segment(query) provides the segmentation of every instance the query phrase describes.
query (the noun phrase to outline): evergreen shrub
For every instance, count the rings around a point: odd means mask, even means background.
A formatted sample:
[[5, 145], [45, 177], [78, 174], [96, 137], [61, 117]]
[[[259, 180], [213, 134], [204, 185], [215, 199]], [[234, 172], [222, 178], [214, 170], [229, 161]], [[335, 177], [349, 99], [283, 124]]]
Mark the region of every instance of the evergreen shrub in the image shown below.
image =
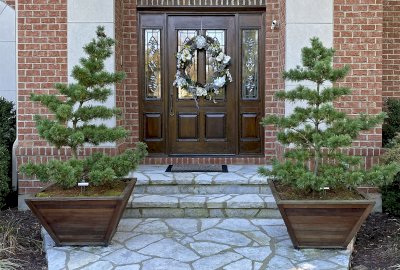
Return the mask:
[[12, 174], [11, 169], [11, 159], [12, 147], [15, 140], [16, 128], [16, 116], [14, 106], [12, 102], [8, 101], [2, 97], [0, 97], [0, 209], [5, 206], [5, 200], [10, 191], [11, 183], [11, 178]]
[[[46, 117], [35, 115], [36, 126], [40, 137], [45, 139], [52, 145], [58, 148], [67, 147], [71, 149], [72, 156], [65, 161], [53, 159], [47, 163], [37, 164], [30, 163], [20, 167], [21, 171], [28, 175], [34, 175], [43, 182], [51, 181], [66, 189], [77, 186], [78, 182], [89, 182], [92, 186], [105, 185], [112, 185], [114, 180], [125, 176], [139, 164], [147, 154], [146, 145], [140, 142], [136, 144], [135, 150], [128, 150], [116, 156], [111, 156], [101, 153], [97, 153], [84, 157], [80, 155], [85, 144], [97, 146], [102, 143], [113, 142], [125, 139], [129, 132], [122, 127], [107, 127], [103, 121], [120, 116], [120, 110], [102, 105], [112, 93], [111, 86], [122, 81], [126, 77], [123, 72], [110, 73], [106, 71], [104, 61], [112, 55], [114, 40], [106, 36], [104, 27], [99, 26], [97, 30], [97, 37], [85, 46], [84, 50], [87, 56], [80, 59], [80, 65], [73, 66], [72, 75], [77, 83], [65, 84], [56, 84], [55, 88], [59, 91], [59, 95], [43, 94], [31, 94], [31, 101], [41, 102], [55, 117]], [[102, 123], [96, 125], [94, 119]]]
[[342, 96], [351, 94], [351, 90], [346, 87], [337, 86], [336, 82], [345, 78], [349, 71], [349, 67], [333, 68], [333, 62], [334, 50], [323, 46], [322, 42], [317, 38], [311, 38], [311, 47], [302, 48], [302, 67], [298, 66], [283, 73], [283, 78], [295, 82], [302, 82], [307, 81], [312, 83], [312, 87], [300, 84], [295, 89], [288, 91], [279, 91], [276, 95], [277, 99], [293, 102], [301, 102], [306, 105], [295, 107], [293, 113], [283, 117], [275, 115], [265, 117], [262, 121], [263, 125], [275, 125], [278, 129], [277, 138], [280, 143], [288, 149], [285, 153], [282, 161], [275, 160], [271, 171], [261, 167], [259, 172], [296, 189], [323, 196], [325, 186], [332, 189], [341, 188], [354, 188], [363, 184], [371, 184], [379, 186], [390, 183], [395, 175], [400, 169], [398, 164], [392, 163], [385, 165], [379, 165], [367, 170], [362, 169], [360, 157], [348, 155], [344, 150], [349, 147], [361, 132], [368, 130], [383, 122], [386, 114], [349, 116], [335, 108], [333, 103]]
[[382, 143], [384, 147], [390, 147], [390, 145], [391, 141], [395, 138], [396, 134], [400, 132], [400, 100], [391, 98], [389, 98], [385, 101], [384, 108], [387, 114], [387, 116], [384, 121], [382, 128]]
[[[382, 187], [381, 188], [382, 198], [382, 202], [383, 210], [394, 215], [400, 216], [400, 172], [394, 177], [394, 181], [391, 183]], [[390, 144], [392, 148], [388, 148], [384, 155], [383, 154], [383, 159], [384, 163], [389, 164], [393, 162], [400, 164], [400, 133], [392, 139]]]

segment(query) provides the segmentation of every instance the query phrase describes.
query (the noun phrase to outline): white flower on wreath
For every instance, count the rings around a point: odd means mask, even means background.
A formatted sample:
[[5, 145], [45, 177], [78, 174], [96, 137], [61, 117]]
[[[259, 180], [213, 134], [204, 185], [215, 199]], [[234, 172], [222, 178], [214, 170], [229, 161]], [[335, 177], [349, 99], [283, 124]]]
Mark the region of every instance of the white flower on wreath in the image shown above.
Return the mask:
[[226, 75], [230, 83], [231, 81], [232, 83], [233, 79], [232, 76], [228, 68], [226, 71]]
[[215, 61], [222, 62], [224, 58], [224, 53], [222, 52], [220, 52], [218, 56], [215, 58], [217, 60]]
[[178, 88], [182, 87], [186, 87], [188, 84], [186, 80], [184, 78], [180, 77], [181, 76], [177, 74], [176, 77], [175, 82], [174, 80], [173, 85], [178, 87]]
[[216, 61], [221, 62], [225, 65], [226, 65], [230, 62], [231, 58], [231, 57], [227, 55], [222, 52], [221, 51], [217, 57], [216, 56]]
[[214, 85], [219, 88], [221, 88], [225, 85], [226, 81], [226, 77], [224, 74], [224, 76], [216, 78], [214, 81]]
[[197, 49], [202, 49], [206, 47], [207, 43], [206, 39], [204, 38], [206, 37], [201, 36], [197, 36], [196, 39], [196, 45]]
[[187, 49], [183, 49], [177, 56], [177, 57], [180, 61], [185, 62], [188, 60], [189, 62], [192, 58], [192, 56], [189, 50]]
[[196, 96], [207, 96], [207, 90], [205, 88], [201, 87], [196, 87]]
[[231, 57], [227, 55], [224, 55], [223, 64], [227, 65], [230, 61], [231, 59]]

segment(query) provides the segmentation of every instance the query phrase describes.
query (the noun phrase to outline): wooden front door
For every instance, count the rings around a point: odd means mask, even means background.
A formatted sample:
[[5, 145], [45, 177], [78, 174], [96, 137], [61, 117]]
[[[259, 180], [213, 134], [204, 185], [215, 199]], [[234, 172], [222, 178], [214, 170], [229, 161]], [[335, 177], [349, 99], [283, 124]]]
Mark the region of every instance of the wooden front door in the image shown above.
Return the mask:
[[[262, 137], [263, 131], [259, 123], [263, 113], [263, 100], [261, 92], [263, 81], [259, 71], [263, 70], [262, 54], [262, 14], [167, 14], [141, 14], [140, 19], [141, 36], [140, 41], [142, 54], [140, 55], [139, 70], [143, 71], [139, 83], [141, 90], [141, 139], [147, 143], [151, 153], [174, 155], [246, 155], [262, 154]], [[196, 102], [188, 91], [173, 86], [177, 69], [177, 62], [176, 55], [186, 41], [198, 35], [206, 35], [218, 40], [225, 54], [231, 56], [230, 71], [233, 77], [233, 82], [224, 87], [214, 101], [204, 97], [198, 97]], [[213, 74], [206, 50], [198, 50], [194, 63], [188, 71], [192, 79], [204, 84], [210, 80]]]
[[[173, 154], [235, 154], [236, 150], [237, 126], [235, 105], [235, 83], [229, 83], [220, 93], [216, 100], [210, 100], [205, 97], [197, 98], [197, 106], [188, 90], [171, 87], [170, 93], [168, 138], [169, 142], [169, 152]], [[172, 86], [175, 76], [177, 63], [176, 56], [177, 50], [181, 50], [183, 44], [189, 39], [198, 35], [206, 35], [217, 39], [227, 55], [232, 55], [236, 52], [235, 35], [235, 16], [198, 16], [194, 17], [184, 16], [171, 16], [168, 21], [168, 85]], [[206, 72], [210, 69], [208, 63], [209, 57], [204, 50], [198, 51], [192, 68], [187, 72], [199, 82], [203, 84], [211, 80], [212, 72]], [[232, 57], [229, 69], [236, 70], [236, 59]]]

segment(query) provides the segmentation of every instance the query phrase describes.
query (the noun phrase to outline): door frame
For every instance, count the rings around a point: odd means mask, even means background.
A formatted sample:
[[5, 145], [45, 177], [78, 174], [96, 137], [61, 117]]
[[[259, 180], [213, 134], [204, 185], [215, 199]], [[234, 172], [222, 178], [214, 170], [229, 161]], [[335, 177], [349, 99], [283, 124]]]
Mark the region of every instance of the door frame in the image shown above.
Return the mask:
[[[236, 25], [237, 32], [240, 32], [244, 27], [241, 28], [239, 24], [239, 16], [249, 16], [256, 15], [261, 16], [262, 24], [258, 27], [248, 27], [245, 29], [259, 29], [259, 49], [260, 59], [264, 60], [259, 62], [259, 111], [260, 116], [259, 121], [265, 114], [265, 85], [265, 47], [266, 43], [265, 14], [265, 7], [223, 7], [219, 8], [195, 7], [161, 7], [149, 8], [147, 7], [138, 9], [137, 30], [137, 50], [138, 61], [137, 61], [139, 120], [139, 138], [144, 141], [144, 101], [145, 101], [143, 88], [144, 84], [144, 75], [139, 75], [140, 71], [144, 64], [143, 29], [147, 28], [151, 28], [151, 26], [142, 27], [142, 16], [151, 15], [158, 15], [163, 22], [161, 27], [154, 22], [153, 28], [157, 28], [161, 29], [161, 75], [163, 79], [161, 82], [162, 92], [167, 93], [162, 95], [160, 103], [163, 108], [162, 123], [162, 131], [164, 144], [163, 151], [158, 151], [154, 153], [150, 152], [150, 156], [170, 157], [179, 156], [207, 156], [214, 157], [218, 156], [239, 157], [259, 157], [264, 156], [265, 132], [263, 127], [259, 125], [260, 142], [259, 153], [242, 153], [240, 147], [240, 134], [235, 140], [236, 154], [171, 154], [169, 142], [167, 138], [168, 134], [169, 110], [169, 93], [167, 63], [168, 65], [168, 56], [165, 49], [168, 42], [167, 30], [168, 24], [168, 17], [173, 16], [234, 16]], [[235, 101], [237, 128], [237, 134], [241, 133], [240, 115], [241, 91], [237, 90]], [[235, 86], [240, 90], [241, 84], [239, 79], [235, 80], [235, 78], [241, 78], [241, 65], [238, 61], [238, 67], [233, 74]], [[236, 48], [236, 55], [240, 56], [241, 48], [241, 34], [236, 34], [237, 45]]]

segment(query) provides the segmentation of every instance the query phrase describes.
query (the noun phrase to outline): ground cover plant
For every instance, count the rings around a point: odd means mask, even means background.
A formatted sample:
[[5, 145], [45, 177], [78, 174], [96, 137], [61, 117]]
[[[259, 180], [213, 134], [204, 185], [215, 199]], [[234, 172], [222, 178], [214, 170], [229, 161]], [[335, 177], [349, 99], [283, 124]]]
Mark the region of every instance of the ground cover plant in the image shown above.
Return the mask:
[[[107, 101], [112, 92], [111, 86], [122, 81], [126, 77], [123, 72], [110, 73], [105, 70], [105, 60], [112, 55], [114, 40], [106, 36], [103, 26], [97, 28], [97, 37], [84, 47], [86, 57], [80, 59], [80, 65], [75, 66], [72, 71], [72, 76], [77, 83], [65, 84], [55, 84], [59, 94], [32, 94], [31, 99], [42, 104], [55, 116], [52, 118], [38, 115], [34, 116], [39, 136], [58, 148], [67, 147], [71, 150], [71, 156], [65, 160], [51, 160], [47, 163], [37, 164], [30, 163], [21, 167], [21, 171], [28, 175], [34, 175], [43, 182], [54, 182], [59, 186], [65, 189], [77, 187], [78, 182], [87, 182], [92, 186], [106, 186], [111, 187], [116, 184], [116, 179], [126, 176], [130, 171], [134, 170], [147, 153], [145, 144], [138, 142], [134, 151], [129, 149], [118, 155], [112, 156], [102, 153], [96, 153], [83, 157], [82, 153], [85, 144], [97, 146], [103, 143], [123, 140], [129, 133], [122, 127], [109, 127], [103, 122], [118, 116], [122, 113], [119, 109], [106, 107], [103, 103]], [[102, 122], [98, 125], [95, 120]]]
[[360, 157], [348, 155], [343, 149], [350, 146], [360, 133], [376, 126], [384, 120], [386, 114], [350, 116], [336, 109], [333, 103], [342, 96], [351, 94], [351, 89], [334, 85], [335, 83], [344, 78], [350, 70], [347, 66], [340, 68], [333, 68], [333, 62], [334, 50], [323, 46], [322, 42], [317, 38], [311, 38], [311, 47], [302, 48], [302, 65], [283, 73], [284, 79], [296, 82], [308, 81], [312, 83], [313, 87], [298, 85], [295, 89], [288, 91], [281, 91], [276, 94], [277, 99], [293, 102], [303, 102], [305, 106], [297, 106], [291, 115], [282, 117], [275, 115], [265, 117], [262, 122], [265, 126], [272, 124], [278, 128], [277, 138], [280, 143], [289, 148], [284, 154], [283, 160], [274, 160], [271, 172], [264, 168], [260, 169], [261, 174], [271, 176], [278, 182], [291, 188], [292, 199], [309, 195], [313, 198], [323, 198], [331, 192], [325, 190], [326, 186], [333, 190], [344, 190], [338, 193], [339, 197], [346, 189], [354, 189], [362, 184], [369, 184], [380, 186], [393, 182], [393, 176], [400, 170], [398, 164], [393, 162], [389, 164], [376, 166], [369, 170], [362, 169]]

